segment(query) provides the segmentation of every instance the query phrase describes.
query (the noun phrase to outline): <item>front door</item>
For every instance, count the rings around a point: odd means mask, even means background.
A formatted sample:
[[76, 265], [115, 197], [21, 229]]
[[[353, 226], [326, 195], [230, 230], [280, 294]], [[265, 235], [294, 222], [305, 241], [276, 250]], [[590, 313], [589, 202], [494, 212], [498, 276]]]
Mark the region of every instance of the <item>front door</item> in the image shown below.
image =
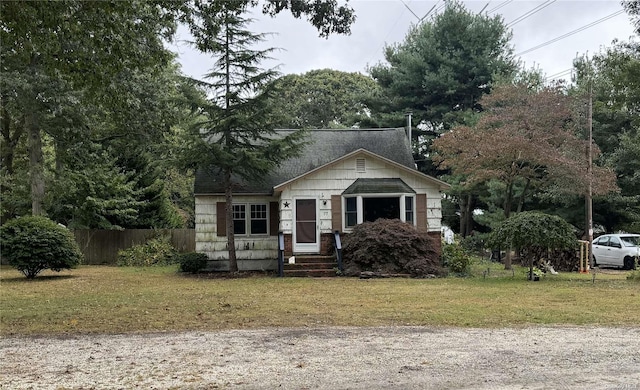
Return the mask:
[[295, 253], [319, 253], [320, 248], [319, 241], [319, 235], [317, 215], [318, 215], [316, 199], [296, 199], [294, 207], [295, 218], [294, 239], [294, 247], [293, 249]]

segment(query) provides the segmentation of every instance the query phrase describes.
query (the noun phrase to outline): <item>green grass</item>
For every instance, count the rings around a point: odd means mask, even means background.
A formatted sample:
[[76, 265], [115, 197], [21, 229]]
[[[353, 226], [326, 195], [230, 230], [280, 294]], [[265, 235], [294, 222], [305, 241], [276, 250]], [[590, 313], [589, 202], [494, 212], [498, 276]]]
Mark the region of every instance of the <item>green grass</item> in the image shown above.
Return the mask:
[[505, 272], [500, 265], [480, 262], [473, 265], [474, 277], [433, 279], [374, 279], [330, 278], [326, 279], [255, 277], [228, 279], [186, 276], [177, 273], [175, 267], [129, 268], [86, 266], [58, 273], [46, 271], [34, 280], [28, 280], [16, 271], [3, 267], [0, 273], [0, 335], [57, 335], [73, 333], [109, 333], [252, 328], [266, 327], [420, 325], [439, 326], [483, 327], [525, 326], [534, 324], [555, 325], [569, 324], [580, 325], [638, 326], [640, 322], [640, 283], [626, 280], [627, 273], [598, 274], [594, 282], [591, 275], [569, 273], [545, 277], [539, 282], [527, 282], [524, 268]]

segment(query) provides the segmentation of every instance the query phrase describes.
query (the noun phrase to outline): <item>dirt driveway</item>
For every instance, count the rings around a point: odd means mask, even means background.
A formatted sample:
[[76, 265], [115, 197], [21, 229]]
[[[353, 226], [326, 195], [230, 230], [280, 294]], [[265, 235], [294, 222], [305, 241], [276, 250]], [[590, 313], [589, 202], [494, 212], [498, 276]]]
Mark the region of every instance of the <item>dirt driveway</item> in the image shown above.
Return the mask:
[[570, 327], [536, 327], [517, 329], [476, 329], [413, 327], [379, 327], [375, 328], [295, 328], [152, 334], [83, 336], [59, 338], [3, 338], [0, 342], [0, 388], [7, 389], [347, 389], [596, 389], [640, 390], [640, 328]]

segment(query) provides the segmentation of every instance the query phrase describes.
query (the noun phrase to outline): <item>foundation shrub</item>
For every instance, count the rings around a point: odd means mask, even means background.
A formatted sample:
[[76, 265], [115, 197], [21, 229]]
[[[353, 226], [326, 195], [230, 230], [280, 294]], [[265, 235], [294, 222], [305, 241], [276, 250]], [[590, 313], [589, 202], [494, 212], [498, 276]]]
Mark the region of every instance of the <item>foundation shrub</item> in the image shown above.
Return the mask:
[[203, 253], [189, 252], [191, 253], [183, 253], [178, 256], [180, 267], [180, 271], [190, 273], [196, 273], [202, 270], [206, 267], [208, 259], [207, 255]]
[[365, 271], [388, 274], [409, 274], [414, 277], [423, 277], [431, 274], [440, 276], [444, 274], [440, 261], [437, 241], [423, 232], [419, 232], [415, 227], [399, 220], [379, 219], [374, 222], [366, 222], [356, 226], [350, 234], [346, 234], [343, 239], [343, 253], [345, 276], [356, 276]]

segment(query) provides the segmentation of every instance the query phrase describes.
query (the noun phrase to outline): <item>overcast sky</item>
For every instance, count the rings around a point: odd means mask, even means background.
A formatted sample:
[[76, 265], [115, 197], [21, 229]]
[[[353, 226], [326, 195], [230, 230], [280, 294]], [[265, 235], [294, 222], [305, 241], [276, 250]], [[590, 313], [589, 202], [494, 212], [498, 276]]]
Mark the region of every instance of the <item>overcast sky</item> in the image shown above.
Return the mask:
[[[492, 15], [500, 13], [513, 32], [511, 43], [518, 58], [529, 68], [533, 66], [540, 67], [549, 78], [570, 78], [568, 71], [576, 54], [591, 54], [611, 45], [612, 40], [629, 41], [633, 35], [633, 29], [629, 18], [618, 0], [541, 0], [537, 1], [509, 0], [468, 0], [463, 2], [469, 11], [478, 12], [483, 9]], [[435, 5], [437, 10], [444, 4], [443, 0], [434, 1], [418, 0], [384, 0], [352, 0], [348, 3], [354, 8], [357, 19], [349, 36], [332, 35], [327, 39], [319, 38], [316, 30], [305, 20], [297, 20], [285, 11], [274, 19], [257, 13], [257, 19], [249, 28], [255, 32], [270, 32], [275, 34], [265, 43], [266, 47], [274, 47], [282, 49], [274, 53], [276, 60], [262, 65], [269, 68], [279, 65], [280, 72], [284, 74], [300, 74], [315, 69], [329, 68], [342, 71], [367, 73], [367, 67], [384, 61], [383, 46], [403, 41], [411, 24], [416, 23]], [[203, 56], [179, 40], [171, 48], [178, 53], [183, 72], [191, 77], [200, 78], [206, 73], [212, 62], [210, 57]], [[558, 40], [531, 51], [535, 47], [556, 39]]]

